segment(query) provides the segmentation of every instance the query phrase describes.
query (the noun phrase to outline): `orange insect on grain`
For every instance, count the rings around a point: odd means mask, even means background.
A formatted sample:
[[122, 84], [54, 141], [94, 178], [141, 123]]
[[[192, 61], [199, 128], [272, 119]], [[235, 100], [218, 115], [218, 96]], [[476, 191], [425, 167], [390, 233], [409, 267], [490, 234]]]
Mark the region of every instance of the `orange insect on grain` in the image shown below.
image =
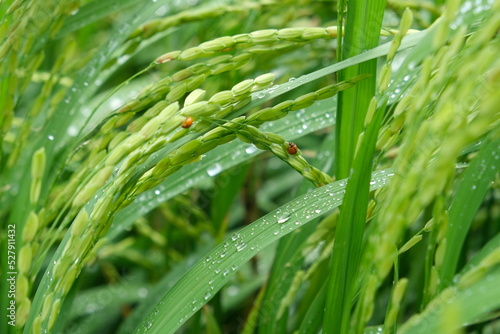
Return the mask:
[[181, 127], [184, 128], [188, 128], [192, 126], [193, 122], [193, 118], [192, 117], [188, 117], [182, 122]]
[[288, 145], [288, 149], [287, 149], [289, 154], [293, 155], [297, 154], [298, 150], [298, 146], [295, 143], [291, 142]]

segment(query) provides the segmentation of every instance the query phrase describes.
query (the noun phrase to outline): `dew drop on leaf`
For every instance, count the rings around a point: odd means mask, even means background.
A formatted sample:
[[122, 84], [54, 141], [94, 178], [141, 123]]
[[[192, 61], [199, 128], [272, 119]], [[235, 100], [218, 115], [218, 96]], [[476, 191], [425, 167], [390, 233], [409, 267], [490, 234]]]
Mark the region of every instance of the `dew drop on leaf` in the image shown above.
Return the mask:
[[71, 137], [74, 137], [78, 135], [78, 131], [79, 132], [77, 127], [72, 125], [70, 126], [69, 126], [67, 130], [67, 134]]
[[218, 174], [222, 171], [222, 166], [218, 163], [216, 163], [216, 164], [212, 166], [207, 169], [207, 174], [212, 177]]
[[252, 154], [256, 152], [257, 152], [257, 148], [256, 146], [252, 144], [253, 145], [251, 145], [245, 149], [245, 152], [248, 154]]
[[277, 211], [278, 215], [277, 216], [277, 222], [280, 224], [287, 222], [290, 219], [291, 213], [290, 213], [287, 211], [285, 211], [281, 213], [281, 210]]

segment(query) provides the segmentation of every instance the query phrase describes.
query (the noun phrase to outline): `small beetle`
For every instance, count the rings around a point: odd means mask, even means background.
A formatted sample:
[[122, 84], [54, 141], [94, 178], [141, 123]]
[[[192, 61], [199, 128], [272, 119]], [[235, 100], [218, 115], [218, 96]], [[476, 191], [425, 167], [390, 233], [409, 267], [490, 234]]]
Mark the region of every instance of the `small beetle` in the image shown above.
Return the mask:
[[192, 126], [193, 122], [193, 118], [192, 117], [188, 117], [182, 122], [181, 127], [184, 128], [188, 128]]
[[287, 150], [289, 154], [293, 155], [297, 154], [298, 150], [298, 146], [294, 143], [293, 142], [289, 142], [288, 144], [288, 148]]

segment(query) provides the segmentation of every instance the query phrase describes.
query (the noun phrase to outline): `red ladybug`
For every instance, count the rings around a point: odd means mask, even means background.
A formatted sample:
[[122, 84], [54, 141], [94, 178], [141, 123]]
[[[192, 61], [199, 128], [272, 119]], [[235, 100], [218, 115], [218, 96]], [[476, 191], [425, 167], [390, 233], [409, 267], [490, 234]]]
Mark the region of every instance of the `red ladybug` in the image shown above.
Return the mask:
[[181, 127], [184, 128], [188, 128], [192, 126], [193, 122], [193, 118], [192, 117], [188, 117], [182, 122]]
[[293, 142], [289, 142], [288, 146], [288, 150], [287, 148], [289, 154], [293, 155], [297, 154], [298, 150], [298, 146], [294, 143]]

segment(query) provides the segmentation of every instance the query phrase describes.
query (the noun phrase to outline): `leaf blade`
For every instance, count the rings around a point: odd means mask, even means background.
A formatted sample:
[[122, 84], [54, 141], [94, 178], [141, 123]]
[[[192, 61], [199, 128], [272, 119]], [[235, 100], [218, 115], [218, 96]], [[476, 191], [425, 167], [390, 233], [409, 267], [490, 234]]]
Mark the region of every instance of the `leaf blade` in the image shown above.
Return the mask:
[[[164, 296], [157, 309], [144, 320], [134, 333], [174, 333], [181, 325], [216, 293], [227, 281], [231, 273], [238, 269], [238, 266], [246, 262], [256, 254], [259, 250], [311, 220], [338, 206], [342, 200], [345, 185], [345, 181], [338, 181], [315, 190], [297, 198], [285, 205], [263, 217], [235, 234], [225, 242], [214, 248], [203, 260], [199, 262]], [[374, 182], [372, 189], [385, 186], [393, 174], [387, 170], [374, 173]], [[277, 224], [277, 218], [280, 212], [289, 214], [289, 219], [281, 224]]]

